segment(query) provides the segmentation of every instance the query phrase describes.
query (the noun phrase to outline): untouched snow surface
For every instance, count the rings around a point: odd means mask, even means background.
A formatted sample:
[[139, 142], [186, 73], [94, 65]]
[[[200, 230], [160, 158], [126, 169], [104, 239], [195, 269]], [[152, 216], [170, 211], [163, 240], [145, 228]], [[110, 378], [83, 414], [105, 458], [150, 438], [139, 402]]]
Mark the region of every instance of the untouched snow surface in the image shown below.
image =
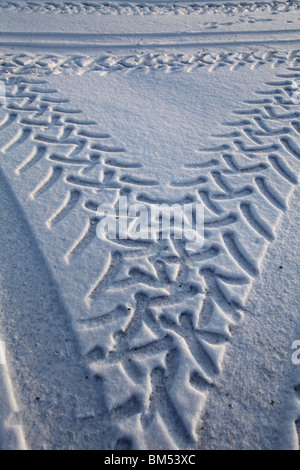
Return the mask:
[[[146, 2], [18, 2], [0, 1], [0, 90], [5, 91], [0, 97], [0, 393], [0, 448], [9, 449], [299, 449], [300, 366], [292, 362], [292, 344], [300, 338], [299, 303], [299, 193], [300, 149], [300, 55], [299, 38], [300, 2]], [[150, 211], [156, 204], [202, 204], [204, 208], [204, 246], [191, 249], [187, 239], [100, 240], [96, 231], [101, 218], [97, 207], [103, 203], [118, 207], [119, 196], [128, 197], [128, 204], [141, 203]]]

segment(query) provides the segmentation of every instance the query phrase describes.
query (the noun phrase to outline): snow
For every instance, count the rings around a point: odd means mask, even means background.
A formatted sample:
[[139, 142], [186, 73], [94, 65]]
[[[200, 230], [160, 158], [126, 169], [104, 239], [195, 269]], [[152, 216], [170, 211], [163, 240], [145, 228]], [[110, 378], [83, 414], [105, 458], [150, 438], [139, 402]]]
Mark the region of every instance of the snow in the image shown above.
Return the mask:
[[[299, 215], [299, 104], [292, 97], [299, 74], [299, 2], [216, 2], [145, 4], [113, 2], [101, 4], [58, 2], [0, 2], [0, 80], [5, 84], [6, 100], [0, 107], [0, 203], [1, 209], [0, 284], [1, 394], [5, 397], [0, 412], [0, 447], [40, 449], [299, 449], [299, 366], [292, 364], [292, 343], [299, 338]], [[127, 196], [129, 204], [143, 204], [150, 211], [156, 204], [202, 204], [204, 208], [204, 246], [191, 249], [187, 239], [111, 240], [97, 237], [101, 203], [117, 207], [120, 196]], [[6, 349], [8, 361], [1, 360]]]

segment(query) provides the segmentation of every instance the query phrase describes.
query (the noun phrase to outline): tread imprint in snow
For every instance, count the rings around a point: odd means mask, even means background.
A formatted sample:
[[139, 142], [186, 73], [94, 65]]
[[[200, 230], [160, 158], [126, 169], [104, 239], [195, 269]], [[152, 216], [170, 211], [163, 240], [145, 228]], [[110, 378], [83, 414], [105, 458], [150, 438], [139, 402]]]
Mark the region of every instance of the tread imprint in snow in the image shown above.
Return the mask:
[[224, 3], [210, 2], [209, 3], [185, 2], [180, 3], [175, 2], [155, 4], [150, 2], [146, 3], [99, 2], [88, 1], [79, 3], [73, 2], [64, 2], [60, 3], [54, 2], [45, 2], [41, 3], [34, 1], [25, 1], [21, 3], [13, 1], [3, 1], [0, 5], [0, 10], [12, 12], [29, 12], [63, 14], [117, 15], [162, 15], [164, 14], [183, 15], [213, 13], [223, 13], [232, 15], [234, 14], [250, 12], [286, 12], [299, 10], [300, 6], [298, 1], [291, 1], [287, 2], [281, 1], [274, 1], [268, 2], [264, 1], [258, 2], [253, 1], [249, 2]]
[[[150, 206], [154, 203], [199, 201], [205, 205], [205, 246], [198, 252], [190, 254], [182, 240], [161, 240], [157, 242], [117, 241], [111, 244], [104, 270], [99, 268], [97, 277], [91, 276], [85, 294], [86, 316], [74, 319], [90, 370], [97, 377], [106, 400], [107, 414], [120, 430], [111, 446], [118, 447], [122, 442], [135, 448], [145, 448], [161, 444], [163, 448], [193, 448], [197, 442], [197, 427], [207, 396], [217, 374], [221, 374], [223, 354], [231, 336], [231, 327], [243, 317], [243, 305], [252, 282], [259, 274], [261, 261], [267, 245], [275, 238], [277, 225], [287, 206], [294, 185], [298, 183], [300, 152], [299, 134], [297, 130], [298, 108], [291, 99], [293, 79], [300, 77], [297, 69], [289, 67], [254, 93], [253, 100], [245, 101], [224, 124], [223, 144], [199, 148], [205, 158], [183, 168], [184, 185], [175, 182], [183, 195], [179, 201], [167, 201], [162, 195], [161, 199], [151, 197], [151, 186], [156, 182], [136, 179], [135, 170], [143, 163], [129, 164], [126, 160], [125, 149], [103, 130], [98, 131], [96, 123], [82, 117], [81, 110], [74, 108], [42, 79], [23, 78], [15, 69], [24, 65], [17, 56], [8, 60], [7, 69], [16, 74], [6, 80], [8, 94], [4, 117], [0, 123], [0, 136], [9, 129], [16, 129], [0, 148], [1, 166], [26, 142], [30, 142], [31, 150], [14, 168], [20, 185], [24, 184], [26, 177], [37, 168], [44, 168], [43, 176], [30, 191], [30, 204], [38, 203], [39, 217], [46, 213], [47, 197], [57, 199], [57, 209], [44, 220], [44, 228], [58, 237], [70, 220], [75, 240], [61, 254], [62, 263], [77, 269], [86, 265], [97, 242], [96, 227], [99, 220], [97, 209], [108, 189], [115, 195], [128, 195], [131, 201], [140, 201]], [[124, 294], [124, 303], [118, 303], [115, 299], [120, 289]], [[289, 60], [299, 61], [298, 52], [289, 53]], [[74, 212], [82, 214], [75, 219], [82, 226], [72, 225]], [[273, 64], [278, 60], [278, 53], [271, 53]], [[202, 178], [194, 179], [197, 171]]]

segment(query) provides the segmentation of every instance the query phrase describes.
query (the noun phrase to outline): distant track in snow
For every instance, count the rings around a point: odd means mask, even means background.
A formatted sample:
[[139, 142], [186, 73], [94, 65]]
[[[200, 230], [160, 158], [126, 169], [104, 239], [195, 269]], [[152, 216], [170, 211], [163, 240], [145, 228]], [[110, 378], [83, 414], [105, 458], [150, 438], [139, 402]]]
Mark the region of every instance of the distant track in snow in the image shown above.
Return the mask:
[[139, 71], [161, 70], [167, 73], [181, 71], [190, 72], [205, 68], [212, 72], [225, 67], [232, 71], [245, 67], [252, 69], [264, 66], [269, 66], [275, 69], [286, 67], [300, 67], [300, 50], [287, 51], [267, 50], [260, 51], [236, 52], [230, 51], [212, 52], [207, 51], [194, 54], [172, 53], [148, 53], [132, 54], [123, 56], [108, 54], [102, 54], [98, 56], [74, 55], [35, 54], [25, 53], [7, 53], [0, 58], [0, 72], [4, 74], [15, 74], [24, 76], [32, 73], [42, 76], [53, 74], [63, 74], [74, 73], [80, 75], [92, 72], [102, 74], [113, 73], [120, 71], [127, 73], [133, 73]]
[[284, 12], [288, 12], [300, 9], [299, 1], [295, 1], [287, 2], [283, 1], [259, 2], [254, 1], [242, 2], [238, 1], [218, 2], [191, 2], [187, 1], [175, 2], [145, 2], [98, 2], [88, 1], [79, 3], [77, 2], [45, 2], [45, 3], [26, 1], [22, 3], [11, 1], [5, 1], [0, 3], [0, 10], [11, 12], [21, 12], [63, 14], [114, 15], [162, 15], [166, 14], [177, 15], [189, 15], [194, 14], [217, 13], [234, 14], [252, 12], [274, 12], [279, 13]]
[[233, 31], [215, 31], [160, 33], [139, 33], [125, 34], [69, 33], [56, 33], [52, 32], [40, 33], [26, 33], [4, 32], [0, 32], [0, 47], [13, 48], [36, 51], [62, 52], [70, 50], [75, 51], [98, 51], [120, 50], [167, 49], [171, 48], [176, 49], [185, 49], [192, 48], [230, 46], [257, 45], [295, 44], [300, 43], [300, 29], [281, 30]]

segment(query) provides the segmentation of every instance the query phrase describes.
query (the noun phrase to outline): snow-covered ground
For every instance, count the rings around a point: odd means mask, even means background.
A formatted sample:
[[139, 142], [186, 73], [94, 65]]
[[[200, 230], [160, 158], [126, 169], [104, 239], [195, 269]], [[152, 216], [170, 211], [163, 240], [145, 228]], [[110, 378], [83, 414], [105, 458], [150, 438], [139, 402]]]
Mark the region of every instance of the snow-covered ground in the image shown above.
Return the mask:
[[[299, 296], [300, 152], [300, 2], [295, 1], [133, 2], [0, 1], [0, 384], [0, 448], [7, 449], [299, 449], [300, 424], [300, 367], [293, 358], [292, 344], [300, 340]], [[128, 205], [140, 203], [149, 211], [159, 204], [204, 205], [204, 245], [192, 247], [187, 239], [100, 239], [97, 228], [103, 217], [97, 208], [104, 203], [117, 208], [121, 197], [127, 197]]]

